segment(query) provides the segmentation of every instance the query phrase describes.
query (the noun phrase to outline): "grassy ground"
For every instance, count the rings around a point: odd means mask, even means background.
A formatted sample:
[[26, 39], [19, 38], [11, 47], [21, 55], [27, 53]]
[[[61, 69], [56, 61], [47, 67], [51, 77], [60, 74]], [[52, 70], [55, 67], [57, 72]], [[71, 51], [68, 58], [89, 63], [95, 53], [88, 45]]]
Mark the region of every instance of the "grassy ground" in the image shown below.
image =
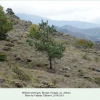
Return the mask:
[[50, 70], [49, 67], [49, 62], [44, 52], [44, 54], [37, 51], [34, 46], [34, 40], [33, 40], [28, 37], [27, 38], [28, 30], [24, 32], [24, 28], [21, 32], [19, 27], [16, 30], [17, 25], [13, 30], [8, 33], [8, 36], [7, 41], [0, 41], [0, 54], [4, 54], [7, 55], [7, 59], [4, 60], [6, 61], [0, 61], [0, 87], [2, 87], [7, 88], [5, 87], [13, 88], [28, 87], [26, 88], [32, 87], [39, 88], [37, 87], [44, 88], [58, 88], [56, 87], [63, 88], [99, 88], [100, 86], [100, 71], [99, 73], [100, 65], [100, 50], [94, 48], [89, 50], [87, 53], [88, 50], [83, 48], [77, 48], [75, 45], [77, 38], [66, 35], [59, 33], [58, 32], [55, 36], [55, 41], [63, 43], [66, 47], [66, 51], [64, 52], [64, 56], [63, 58], [59, 60], [55, 60], [53, 63], [53, 70]]

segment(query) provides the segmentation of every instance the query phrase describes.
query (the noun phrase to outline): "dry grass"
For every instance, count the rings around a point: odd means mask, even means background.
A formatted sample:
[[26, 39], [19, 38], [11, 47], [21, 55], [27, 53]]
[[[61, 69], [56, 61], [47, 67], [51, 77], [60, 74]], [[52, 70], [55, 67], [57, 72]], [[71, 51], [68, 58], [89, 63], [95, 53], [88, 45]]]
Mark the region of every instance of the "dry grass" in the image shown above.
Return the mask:
[[[61, 58], [63, 59], [58, 60], [56, 59], [53, 63], [53, 68], [55, 69], [54, 73], [53, 71], [48, 71], [49, 65], [49, 63], [45, 53], [41, 53], [37, 51], [36, 50], [33, 43], [32, 42], [28, 36], [27, 38], [28, 30], [27, 31], [23, 29], [21, 32], [19, 28], [18, 29], [10, 31], [8, 35], [9, 35], [9, 37], [7, 41], [0, 41], [0, 52], [6, 54], [7, 56], [7, 61], [1, 62], [0, 60], [0, 79], [4, 79], [6, 80], [2, 83], [0, 83], [0, 86], [3, 87], [8, 87], [6, 86], [12, 87], [16, 87], [16, 83], [20, 83], [24, 86], [22, 87], [38, 87], [38, 85], [43, 85], [43, 82], [46, 82], [51, 84], [56, 85], [61, 88], [90, 88], [88, 87], [95, 88], [100, 88], [100, 80], [99, 78], [100, 72], [95, 71], [97, 70], [92, 70], [93, 68], [98, 69], [100, 69], [99, 64], [100, 66], [99, 58], [100, 60], [100, 55], [99, 57], [100, 52], [99, 50], [91, 49], [88, 53], [88, 55], [86, 54], [87, 52], [79, 48], [75, 47], [75, 41], [78, 39], [73, 37], [64, 35], [58, 36], [56, 36], [55, 40], [58, 42], [64, 43], [65, 47], [66, 45], [66, 50], [64, 53], [64, 57]], [[4, 51], [3, 49], [4, 47], [8, 47], [8, 44], [12, 44], [10, 46], [11, 49], [8, 51]], [[66, 67], [71, 69], [69, 70], [63, 70], [63, 68], [67, 68]], [[17, 64], [19, 66], [17, 70], [16, 67]], [[18, 26], [14, 27], [17, 28], [17, 27]], [[88, 78], [85, 77], [89, 76], [88, 77]], [[98, 53], [93, 53], [96, 52]], [[22, 80], [24, 79], [25, 81]], [[20, 74], [21, 72], [21, 76]]]

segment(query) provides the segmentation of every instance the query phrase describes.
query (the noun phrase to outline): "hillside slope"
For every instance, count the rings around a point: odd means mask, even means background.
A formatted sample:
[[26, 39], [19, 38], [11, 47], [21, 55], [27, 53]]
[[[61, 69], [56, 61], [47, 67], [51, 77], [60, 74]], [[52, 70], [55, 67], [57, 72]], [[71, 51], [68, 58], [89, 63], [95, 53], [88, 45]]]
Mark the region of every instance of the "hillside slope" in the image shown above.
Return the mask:
[[81, 47], [76, 47], [76, 42], [78, 39], [69, 35], [64, 34], [57, 32], [55, 34], [55, 41], [62, 43], [66, 46], [66, 50], [64, 53], [64, 57], [60, 60], [55, 60], [53, 63], [53, 68], [51, 71], [49, 68], [49, 63], [45, 53], [41, 53], [36, 50], [34, 46], [34, 39], [30, 39], [28, 36], [29, 30], [29, 28], [31, 24], [30, 22], [20, 20], [20, 19], [13, 16], [12, 17], [10, 16], [11, 19], [14, 24], [14, 29], [7, 33], [8, 35], [7, 40], [5, 41], [0, 41], [0, 54], [4, 54], [7, 55], [7, 60], [3, 61], [5, 62], [0, 61], [0, 87], [5, 88], [58, 88], [56, 87], [63, 88], [100, 88], [100, 50], [95, 48], [89, 50]]
[[57, 31], [62, 32], [68, 34], [69, 34], [76, 37], [85, 39], [95, 41], [100, 41], [100, 28], [99, 27], [95, 28], [91, 28], [85, 29], [78, 28], [68, 25], [66, 25], [61, 27], [55, 26], [55, 27]]

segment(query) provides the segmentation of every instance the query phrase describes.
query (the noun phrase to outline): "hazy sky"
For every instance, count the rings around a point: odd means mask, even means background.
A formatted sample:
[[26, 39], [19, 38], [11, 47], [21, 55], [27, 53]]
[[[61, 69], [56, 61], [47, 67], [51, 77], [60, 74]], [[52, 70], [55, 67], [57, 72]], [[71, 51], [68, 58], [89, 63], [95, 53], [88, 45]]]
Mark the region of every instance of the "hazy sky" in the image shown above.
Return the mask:
[[91, 21], [95, 19], [100, 17], [100, 1], [59, 1], [61, 0], [57, 1], [58, 0], [54, 1], [52, 0], [53, 1], [48, 0], [50, 1], [38, 1], [34, 0], [34, 1], [31, 0], [27, 1], [29, 0], [17, 1], [18, 0], [12, 1], [6, 1], [2, 0], [1, 2], [0, 0], [0, 4], [4, 7], [4, 11], [7, 8], [12, 8], [15, 13], [23, 13], [37, 15], [44, 17], [45, 17], [56, 20], [72, 20], [87, 21]]

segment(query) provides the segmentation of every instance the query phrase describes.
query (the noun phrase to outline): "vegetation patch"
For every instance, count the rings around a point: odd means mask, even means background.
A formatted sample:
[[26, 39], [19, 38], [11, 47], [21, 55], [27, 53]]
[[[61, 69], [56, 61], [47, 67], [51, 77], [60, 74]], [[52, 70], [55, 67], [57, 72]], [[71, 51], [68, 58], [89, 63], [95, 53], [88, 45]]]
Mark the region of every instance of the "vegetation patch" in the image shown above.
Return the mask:
[[4, 47], [3, 50], [6, 51], [10, 51], [12, 49], [9, 47]]
[[28, 36], [32, 38], [34, 38], [34, 34], [37, 35], [34, 33], [38, 33], [39, 32], [39, 28], [38, 25], [34, 24], [32, 24], [29, 31], [29, 35]]
[[63, 75], [66, 77], [70, 77], [71, 76], [67, 74]]
[[96, 82], [99, 86], [100, 84], [100, 77], [97, 77], [93, 80], [95, 80], [95, 84]]
[[100, 58], [96, 57], [94, 58], [97, 63], [99, 60], [99, 59]]
[[84, 72], [82, 70], [78, 70], [79, 73], [77, 74], [80, 76], [84, 76]]
[[9, 47], [13, 47], [15, 45], [11, 43], [6, 43], [8, 44], [4, 44]]
[[7, 59], [7, 55], [5, 54], [0, 54], [0, 61], [6, 61]]
[[38, 78], [34, 78], [34, 80], [36, 83], [40, 83], [40, 79]]
[[84, 79], [86, 79], [93, 82], [93, 79], [91, 77], [85, 76], [84, 75]]
[[57, 79], [53, 78], [51, 81], [54, 86], [58, 83]]
[[27, 39], [26, 42], [31, 46], [33, 46], [33, 41], [31, 39]]
[[87, 53], [83, 55], [82, 58], [86, 60], [89, 60], [90, 62], [91, 59], [88, 55]]
[[2, 6], [0, 4], [0, 40], [6, 40], [7, 34], [6, 33], [14, 28], [13, 27], [13, 26], [10, 20], [9, 21], [4, 11]]
[[18, 79], [19, 78], [21, 80], [26, 81], [30, 81], [31, 79], [30, 75], [27, 74], [22, 70], [18, 68], [20, 67], [16, 66], [17, 67], [13, 68], [13, 72], [16, 73]]
[[76, 43], [77, 46], [80, 46], [84, 48], [93, 48], [93, 44], [94, 46], [93, 42], [83, 39], [79, 39]]

